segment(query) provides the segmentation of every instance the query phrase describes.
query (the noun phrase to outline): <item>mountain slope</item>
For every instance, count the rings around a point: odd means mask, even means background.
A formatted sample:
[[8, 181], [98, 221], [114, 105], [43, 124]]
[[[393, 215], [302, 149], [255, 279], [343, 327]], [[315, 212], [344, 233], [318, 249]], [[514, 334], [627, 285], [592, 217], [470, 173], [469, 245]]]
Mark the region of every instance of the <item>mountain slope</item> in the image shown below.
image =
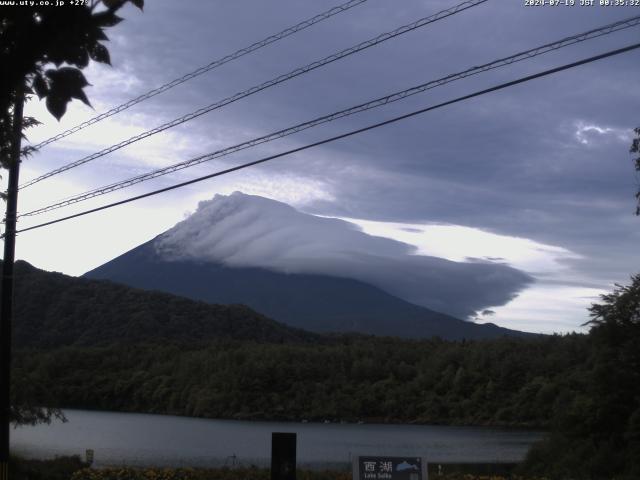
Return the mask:
[[15, 347], [40, 348], [51, 348], [63, 346], [90, 346], [114, 344], [132, 344], [142, 342], [203, 342], [216, 339], [249, 340], [263, 342], [316, 342], [318, 336], [277, 323], [241, 305], [226, 306], [203, 303], [165, 293], [144, 291], [108, 282], [78, 278], [40, 270], [23, 261], [18, 261], [15, 268], [15, 294], [13, 339]]
[[152, 240], [85, 274], [87, 278], [106, 279], [139, 288], [163, 291], [215, 304], [244, 304], [270, 317], [295, 327], [318, 332], [359, 332], [378, 335], [389, 335], [410, 338], [425, 338], [437, 336], [447, 339], [470, 339], [493, 338], [505, 335], [528, 335], [491, 324], [474, 324], [409, 303], [368, 284], [350, 279], [319, 275], [279, 273], [259, 268], [231, 268], [219, 264], [189, 260], [164, 260], [157, 252]]

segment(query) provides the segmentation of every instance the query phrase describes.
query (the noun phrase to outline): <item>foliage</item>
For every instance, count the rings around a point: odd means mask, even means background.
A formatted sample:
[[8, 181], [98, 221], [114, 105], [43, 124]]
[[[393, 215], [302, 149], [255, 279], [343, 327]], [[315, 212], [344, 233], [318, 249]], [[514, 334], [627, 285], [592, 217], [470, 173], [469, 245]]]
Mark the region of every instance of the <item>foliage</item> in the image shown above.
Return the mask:
[[[34, 6], [4, 6], [0, 11], [0, 63], [3, 67], [0, 77], [0, 165], [7, 168], [12, 142], [12, 111], [21, 85], [25, 87], [27, 94], [35, 93], [40, 99], [46, 99], [46, 107], [58, 120], [65, 114], [68, 102], [74, 98], [90, 105], [84, 90], [88, 83], [81, 71], [91, 60], [110, 64], [109, 52], [102, 42], [108, 40], [104, 30], [117, 24], [123, 19], [115, 14], [128, 0], [103, 0], [104, 9], [97, 8], [100, 2], [94, 1], [88, 4], [69, 6], [63, 8], [53, 5], [44, 5], [54, 2], [34, 2]], [[143, 5], [143, 0], [131, 0], [140, 9]], [[26, 126], [33, 120], [29, 119]]]
[[14, 345], [20, 347], [47, 349], [63, 346], [88, 346], [159, 341], [170, 342], [201, 343], [213, 339], [228, 338], [277, 342], [319, 342], [320, 336], [309, 333], [277, 323], [241, 305], [231, 306], [212, 305], [160, 292], [150, 292], [108, 282], [76, 278], [60, 274], [41, 271], [20, 260], [15, 266]]
[[596, 328], [594, 332], [600, 332], [608, 326], [623, 327], [631, 327], [640, 325], [640, 274], [631, 277], [632, 282], [629, 286], [617, 285], [612, 293], [601, 295], [602, 304], [594, 304], [589, 308], [592, 319], [589, 323], [601, 329]]
[[[110, 468], [106, 469], [86, 469], [78, 471], [72, 476], [70, 480], [267, 480], [271, 477], [268, 469], [248, 468], [231, 469], [223, 468], [219, 469], [189, 468], [174, 469], [170, 468]], [[351, 472], [345, 471], [324, 471], [298, 470], [295, 477], [300, 480], [351, 480], [352, 476]], [[490, 475], [482, 475], [455, 473], [443, 475], [431, 474], [430, 478], [437, 480], [537, 480], [531, 477], [511, 476], [507, 477]]]
[[557, 411], [553, 419], [553, 430], [546, 440], [532, 450], [524, 468], [531, 473], [544, 473], [553, 478], [624, 478], [635, 479], [640, 478], [640, 275], [635, 275], [630, 286], [619, 286], [610, 294], [602, 295], [600, 304], [593, 305], [590, 309], [592, 318], [589, 336], [590, 346], [584, 374], [585, 381], [578, 394], [567, 403], [567, 408]]
[[10, 414], [10, 421], [15, 425], [34, 425], [42, 423], [50, 424], [55, 419], [66, 423], [66, 418], [61, 410], [57, 408], [46, 407], [42, 407], [29, 403], [31, 396], [21, 402], [15, 399], [20, 397], [24, 398], [24, 391], [19, 391], [21, 395], [12, 394], [12, 404]]
[[[268, 469], [255, 467], [185, 468], [147, 468], [125, 467], [91, 468], [77, 456], [57, 457], [51, 460], [34, 460], [12, 457], [10, 463], [11, 478], [15, 480], [267, 480], [271, 477]], [[525, 477], [509, 474], [495, 475], [497, 474], [479, 473], [491, 467], [483, 464], [465, 465], [443, 464], [446, 473], [439, 474], [435, 464], [429, 464], [429, 478], [436, 480], [545, 480], [539, 477]], [[350, 470], [316, 470], [298, 469], [296, 477], [300, 480], [349, 480], [353, 477]]]
[[[256, 468], [221, 468], [217, 469], [197, 468], [125, 468], [87, 469], [76, 472], [70, 480], [267, 480], [271, 478], [269, 470]], [[296, 478], [300, 480], [350, 480], [352, 474], [345, 472], [298, 470]]]
[[[630, 149], [630, 153], [640, 154], [640, 126], [634, 130], [634, 131], [637, 136], [633, 141]], [[638, 205], [636, 209], [636, 215], [640, 215], [640, 188], [636, 194], [636, 197], [638, 201]], [[640, 155], [634, 159], [635, 169], [638, 172], [640, 172]]]
[[77, 456], [71, 456], [69, 457], [59, 457], [49, 460], [34, 460], [15, 457], [11, 457], [9, 464], [9, 472], [11, 480], [68, 480], [76, 472], [89, 466]]
[[157, 343], [87, 347], [64, 347], [46, 351], [16, 350], [14, 375], [28, 385], [41, 384], [43, 394], [32, 401], [59, 407], [173, 414], [212, 418], [399, 422], [416, 423], [519, 426], [538, 427], [548, 425], [550, 418], [579, 392], [583, 364], [588, 353], [584, 336], [573, 336], [531, 339], [507, 339], [466, 342], [449, 342], [436, 339], [418, 341], [369, 337], [338, 337], [324, 343], [274, 343], [223, 339], [198, 345]]
[[453, 474], [437, 475], [431, 475], [429, 478], [433, 480], [546, 480], [542, 477], [525, 477], [517, 475], [504, 477], [505, 476], [487, 475], [464, 474], [462, 473], [451, 473]]
[[[51, 460], [30, 460], [12, 457], [10, 464], [11, 478], [15, 480], [267, 480], [271, 477], [268, 469], [255, 467], [187, 468], [145, 468], [127, 467], [91, 468], [77, 456], [70, 457], [57, 457]], [[429, 478], [436, 480], [545, 480], [539, 477], [525, 477], [509, 474], [499, 475], [479, 473], [475, 469], [483, 470], [481, 465], [459, 468], [464, 466], [444, 464], [447, 473], [439, 474], [435, 469], [435, 465], [429, 465], [430, 469]], [[300, 480], [352, 480], [351, 471], [341, 470], [316, 470], [298, 469], [295, 476]]]

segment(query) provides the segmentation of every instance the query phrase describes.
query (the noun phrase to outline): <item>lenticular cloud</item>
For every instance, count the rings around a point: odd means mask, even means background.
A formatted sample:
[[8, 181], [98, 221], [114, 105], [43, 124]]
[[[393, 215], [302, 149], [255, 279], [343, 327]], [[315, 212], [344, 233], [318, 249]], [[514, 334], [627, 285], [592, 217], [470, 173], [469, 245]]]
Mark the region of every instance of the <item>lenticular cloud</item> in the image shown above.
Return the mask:
[[365, 234], [354, 224], [341, 220], [314, 216], [300, 212], [286, 204], [265, 198], [236, 192], [228, 196], [216, 195], [212, 200], [201, 202], [196, 212], [156, 239], [155, 244], [156, 252], [166, 261], [190, 261], [209, 262], [234, 267], [257, 267], [290, 274], [317, 274], [351, 278], [371, 284], [408, 301], [439, 311], [462, 317], [468, 317], [478, 310], [507, 303], [534, 280], [524, 272], [505, 265], [484, 262], [455, 262], [432, 256], [417, 255], [414, 246], [393, 240]]

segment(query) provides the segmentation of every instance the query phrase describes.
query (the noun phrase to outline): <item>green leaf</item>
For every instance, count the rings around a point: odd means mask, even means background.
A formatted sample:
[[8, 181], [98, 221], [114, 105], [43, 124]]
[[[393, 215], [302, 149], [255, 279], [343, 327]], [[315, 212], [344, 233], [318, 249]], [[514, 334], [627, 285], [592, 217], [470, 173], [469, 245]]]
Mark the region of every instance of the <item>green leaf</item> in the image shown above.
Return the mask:
[[49, 87], [45, 79], [39, 74], [35, 76], [33, 81], [32, 86], [35, 92], [38, 96], [41, 99], [46, 96], [49, 90]]
[[86, 95], [82, 89], [80, 89], [73, 93], [72, 97], [80, 100], [85, 104], [90, 107], [92, 107]]
[[[73, 98], [79, 99], [88, 106], [92, 106], [83, 90], [85, 86], [89, 85], [81, 71], [79, 69], [71, 67], [64, 67], [56, 70], [51, 69], [46, 71], [46, 75], [50, 80], [50, 91], [47, 97], [47, 107], [51, 113], [59, 119], [66, 112], [66, 104]], [[60, 106], [64, 103], [64, 109]]]
[[107, 35], [103, 32], [102, 28], [97, 27], [93, 33], [93, 38], [97, 41], [109, 41], [109, 39]]
[[122, 21], [123, 19], [115, 14], [114, 12], [109, 10], [110, 11], [105, 11], [97, 13], [93, 17], [97, 25], [101, 27], [111, 27], [116, 25]]
[[65, 113], [66, 111], [68, 99], [54, 94], [49, 94], [47, 97], [46, 104], [47, 108], [52, 115], [59, 121]]
[[89, 51], [89, 54], [94, 61], [111, 65], [109, 52], [107, 48], [101, 44], [97, 43], [91, 47]]
[[88, 65], [89, 61], [89, 55], [86, 48], [80, 46], [74, 55], [69, 57], [68, 63], [73, 64], [80, 68], [84, 68]]
[[126, 0], [103, 0], [103, 3], [108, 9], [115, 10], [119, 9], [125, 2], [126, 4]]
[[24, 116], [23, 119], [23, 129], [27, 129], [36, 126], [43, 124], [35, 118], [30, 116]]
[[55, 88], [60, 88], [60, 85], [64, 85], [67, 88], [71, 89], [82, 88], [89, 85], [85, 77], [79, 69], [71, 67], [64, 67], [55, 70], [51, 69], [46, 71], [46, 75], [51, 81], [51, 88], [53, 91], [54, 85], [52, 84], [57, 84]]

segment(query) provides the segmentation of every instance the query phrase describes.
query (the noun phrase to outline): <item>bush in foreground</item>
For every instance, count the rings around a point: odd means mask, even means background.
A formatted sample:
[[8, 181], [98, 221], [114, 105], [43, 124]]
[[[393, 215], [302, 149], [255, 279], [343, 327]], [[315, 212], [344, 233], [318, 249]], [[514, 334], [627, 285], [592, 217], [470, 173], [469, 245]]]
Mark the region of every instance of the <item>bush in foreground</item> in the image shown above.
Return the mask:
[[[247, 468], [238, 468], [234, 469], [222, 468], [216, 469], [194, 468], [143, 468], [120, 467], [100, 469], [85, 468], [74, 473], [70, 480], [270, 480], [270, 473], [269, 469]], [[300, 480], [351, 480], [351, 472], [307, 471], [299, 470], [296, 477]]]
[[88, 467], [88, 464], [83, 462], [79, 456], [60, 457], [49, 460], [33, 460], [20, 458], [13, 456], [10, 461], [9, 468], [10, 478], [13, 480], [69, 480], [74, 473]]
[[[269, 469], [247, 468], [229, 469], [225, 468], [217, 469], [173, 468], [116, 468], [94, 469], [88, 468], [78, 471], [72, 476], [70, 480], [270, 480], [270, 474]], [[545, 480], [540, 478], [512, 476], [507, 477], [488, 475], [478, 475], [462, 473], [452, 473], [443, 475], [431, 475], [432, 480]], [[351, 472], [343, 471], [320, 471], [298, 470], [297, 480], [352, 480]]]

